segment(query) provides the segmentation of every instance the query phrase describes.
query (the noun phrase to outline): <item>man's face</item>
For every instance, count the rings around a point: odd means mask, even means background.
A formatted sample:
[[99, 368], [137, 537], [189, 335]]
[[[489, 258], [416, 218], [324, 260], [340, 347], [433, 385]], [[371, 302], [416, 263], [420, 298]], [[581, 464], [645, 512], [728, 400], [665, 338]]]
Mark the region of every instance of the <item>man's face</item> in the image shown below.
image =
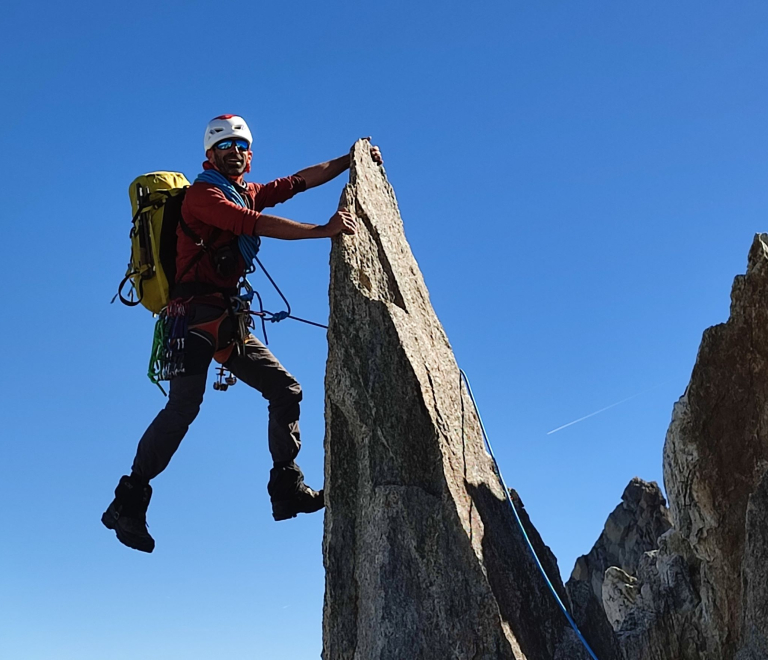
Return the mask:
[[208, 160], [220, 172], [226, 176], [231, 177], [239, 177], [243, 175], [246, 170], [252, 155], [246, 140], [228, 138], [217, 143], [208, 153]]

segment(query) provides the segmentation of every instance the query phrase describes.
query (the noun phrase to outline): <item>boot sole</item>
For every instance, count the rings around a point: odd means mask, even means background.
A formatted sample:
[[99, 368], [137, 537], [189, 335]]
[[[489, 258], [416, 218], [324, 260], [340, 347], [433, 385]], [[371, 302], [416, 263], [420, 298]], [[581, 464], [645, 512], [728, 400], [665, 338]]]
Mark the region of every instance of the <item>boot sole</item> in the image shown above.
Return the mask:
[[294, 500], [272, 501], [272, 513], [274, 521], [280, 521], [294, 518], [300, 513], [313, 513], [324, 508], [323, 496], [319, 496], [316, 506], [301, 508]]
[[283, 503], [273, 503], [272, 508], [272, 513], [274, 521], [279, 521], [291, 519], [296, 517], [298, 512], [294, 511], [292, 507], [288, 506]]
[[106, 528], [115, 531], [117, 539], [124, 545], [132, 549], [143, 552], [150, 553], [154, 550], [155, 544], [153, 539], [151, 543], [136, 541], [134, 536], [124, 534], [117, 524], [117, 520], [106, 512], [101, 516], [101, 521]]

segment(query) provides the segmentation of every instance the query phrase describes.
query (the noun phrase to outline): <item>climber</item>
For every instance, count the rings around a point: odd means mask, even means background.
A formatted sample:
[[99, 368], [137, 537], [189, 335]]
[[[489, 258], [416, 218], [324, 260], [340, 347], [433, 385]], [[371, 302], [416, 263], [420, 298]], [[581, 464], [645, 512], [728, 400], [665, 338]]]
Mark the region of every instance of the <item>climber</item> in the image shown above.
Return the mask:
[[[296, 194], [332, 180], [351, 166], [349, 154], [302, 170], [296, 174], [264, 184], [246, 183], [242, 176], [250, 170], [252, 159], [252, 135], [243, 118], [226, 114], [213, 119], [205, 129], [203, 173], [186, 192], [182, 208], [182, 221], [177, 232], [176, 282], [170, 297], [186, 302], [187, 335], [184, 347], [184, 373], [171, 380], [168, 401], [141, 437], [130, 475], [121, 476], [114, 498], [101, 519], [125, 546], [152, 553], [155, 543], [147, 529], [146, 514], [152, 492], [150, 481], [165, 469], [199, 411], [206, 385], [208, 365], [214, 358], [236, 377], [260, 392], [268, 402], [268, 444], [273, 463], [267, 487], [275, 521], [317, 511], [324, 506], [322, 490], [316, 492], [304, 483], [303, 475], [295, 460], [300, 448], [299, 409], [302, 396], [300, 385], [263, 343], [250, 334], [243, 336], [232, 313], [246, 265], [236, 242], [240, 234], [289, 240], [330, 237], [357, 232], [354, 216], [347, 210], [339, 210], [323, 225], [303, 224], [261, 211], [286, 201]], [[231, 184], [245, 202], [247, 209], [233, 203], [223, 191]], [[374, 162], [383, 163], [379, 149], [371, 145], [370, 152]], [[223, 174], [221, 185], [215, 179]]]

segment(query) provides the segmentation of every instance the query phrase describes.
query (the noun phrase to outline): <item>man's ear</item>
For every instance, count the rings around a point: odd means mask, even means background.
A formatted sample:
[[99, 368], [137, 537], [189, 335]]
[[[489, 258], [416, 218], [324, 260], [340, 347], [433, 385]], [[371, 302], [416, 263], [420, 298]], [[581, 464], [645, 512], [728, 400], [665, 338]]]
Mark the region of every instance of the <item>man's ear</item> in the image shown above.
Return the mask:
[[247, 157], [245, 170], [244, 173], [249, 173], [251, 170], [251, 165], [253, 153], [249, 150], [247, 153]]
[[206, 151], [206, 158], [208, 162], [212, 165], [215, 165], [214, 157], [214, 153], [213, 149], [210, 149]]

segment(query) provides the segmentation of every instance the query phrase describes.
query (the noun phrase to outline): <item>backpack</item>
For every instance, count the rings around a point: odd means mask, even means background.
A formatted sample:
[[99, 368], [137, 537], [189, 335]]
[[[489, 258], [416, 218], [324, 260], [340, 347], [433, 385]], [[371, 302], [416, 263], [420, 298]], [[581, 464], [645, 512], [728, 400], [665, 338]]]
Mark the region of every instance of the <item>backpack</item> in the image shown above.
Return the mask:
[[[182, 173], [160, 171], [138, 176], [130, 185], [129, 190], [133, 216], [130, 234], [131, 244], [131, 255], [126, 274], [118, 288], [118, 296], [123, 303], [129, 306], [141, 304], [155, 314], [159, 313], [168, 302], [169, 292], [175, 282], [177, 229], [181, 221], [181, 207], [189, 182]], [[131, 288], [126, 297], [122, 290], [130, 280]]]

